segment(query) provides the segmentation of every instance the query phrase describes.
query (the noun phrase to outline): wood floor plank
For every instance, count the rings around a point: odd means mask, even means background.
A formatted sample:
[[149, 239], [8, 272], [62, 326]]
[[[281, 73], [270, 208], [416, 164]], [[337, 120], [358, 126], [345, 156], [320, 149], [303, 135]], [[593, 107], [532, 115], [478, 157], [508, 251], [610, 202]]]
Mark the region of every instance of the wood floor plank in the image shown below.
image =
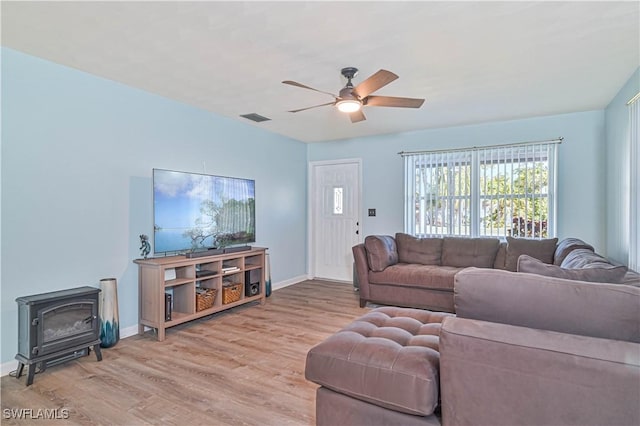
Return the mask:
[[[103, 350], [103, 362], [97, 362], [94, 355], [49, 368], [44, 373], [36, 375], [33, 385], [26, 387], [24, 375], [20, 380], [7, 376], [0, 379], [1, 404], [4, 415], [6, 409], [68, 409], [69, 419], [55, 420], [55, 425], [133, 425], [146, 424], [181, 425], [315, 425], [315, 395], [316, 385], [303, 379], [306, 354], [310, 348], [369, 310], [359, 308], [357, 295], [349, 284], [311, 280], [275, 291], [265, 304], [249, 304], [168, 329], [166, 341], [157, 342], [152, 332], [121, 340], [115, 347]], [[3, 415], [2, 425], [34, 424], [32, 419], [10, 419]]]

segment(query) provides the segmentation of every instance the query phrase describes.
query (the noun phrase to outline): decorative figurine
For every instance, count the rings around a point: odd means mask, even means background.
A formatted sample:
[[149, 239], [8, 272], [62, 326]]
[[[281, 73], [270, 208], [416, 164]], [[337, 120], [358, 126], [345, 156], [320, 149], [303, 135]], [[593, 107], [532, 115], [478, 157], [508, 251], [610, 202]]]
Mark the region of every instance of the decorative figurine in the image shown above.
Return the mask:
[[142, 234], [139, 236], [141, 243], [140, 249], [141, 251], [141, 255], [146, 259], [151, 250], [151, 245], [150, 247], [149, 239], [147, 235]]

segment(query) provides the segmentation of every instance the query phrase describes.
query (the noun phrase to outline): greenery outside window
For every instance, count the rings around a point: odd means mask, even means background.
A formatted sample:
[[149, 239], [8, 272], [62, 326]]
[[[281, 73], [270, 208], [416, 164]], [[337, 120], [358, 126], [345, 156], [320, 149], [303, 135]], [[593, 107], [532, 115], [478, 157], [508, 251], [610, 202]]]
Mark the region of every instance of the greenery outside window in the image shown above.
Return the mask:
[[418, 236], [440, 236], [444, 235], [546, 238], [555, 236], [555, 176], [558, 139], [553, 141], [507, 145], [459, 150], [401, 153], [405, 161], [405, 232]]

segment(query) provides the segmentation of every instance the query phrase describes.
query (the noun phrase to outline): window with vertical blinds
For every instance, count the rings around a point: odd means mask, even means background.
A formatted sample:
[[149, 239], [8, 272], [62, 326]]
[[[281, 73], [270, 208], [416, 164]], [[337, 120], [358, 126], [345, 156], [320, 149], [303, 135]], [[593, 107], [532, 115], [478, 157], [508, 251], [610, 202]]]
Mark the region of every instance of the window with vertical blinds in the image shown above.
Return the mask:
[[436, 236], [449, 235], [472, 236], [512, 236], [536, 238], [555, 237], [555, 176], [558, 140], [553, 141], [497, 146], [462, 150], [403, 153], [405, 164], [405, 232], [417, 236]]

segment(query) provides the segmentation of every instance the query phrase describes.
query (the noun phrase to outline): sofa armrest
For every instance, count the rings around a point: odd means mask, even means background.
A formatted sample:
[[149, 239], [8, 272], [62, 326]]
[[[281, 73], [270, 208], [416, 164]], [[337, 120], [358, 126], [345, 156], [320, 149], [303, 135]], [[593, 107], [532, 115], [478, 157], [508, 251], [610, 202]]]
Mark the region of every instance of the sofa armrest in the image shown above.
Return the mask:
[[443, 321], [439, 340], [441, 391], [443, 425], [605, 425], [640, 425], [640, 358], [640, 344], [628, 342], [567, 334], [476, 320], [451, 317]]
[[580, 335], [640, 343], [640, 288], [626, 285], [582, 282], [543, 276], [534, 274], [474, 268], [468, 268], [456, 274], [454, 286], [454, 296], [455, 310], [458, 317], [480, 320]]
[[354, 262], [359, 286], [360, 300], [367, 300], [369, 297], [369, 283], [368, 278], [369, 268], [366, 249], [364, 244], [360, 243], [352, 247]]

